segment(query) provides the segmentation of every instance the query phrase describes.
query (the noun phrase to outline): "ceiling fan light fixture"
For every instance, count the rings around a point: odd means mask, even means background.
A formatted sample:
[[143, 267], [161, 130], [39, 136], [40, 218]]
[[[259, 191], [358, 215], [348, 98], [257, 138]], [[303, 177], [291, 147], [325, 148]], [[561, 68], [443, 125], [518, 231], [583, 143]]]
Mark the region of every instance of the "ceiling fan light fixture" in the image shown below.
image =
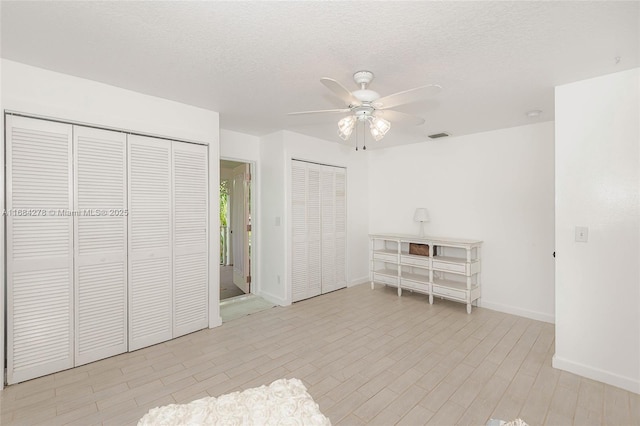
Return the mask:
[[356, 121], [355, 116], [352, 115], [345, 117], [338, 122], [338, 134], [340, 138], [344, 140], [348, 140], [355, 126]]
[[[442, 87], [433, 84], [422, 86], [388, 95], [381, 98], [379, 93], [368, 88], [374, 77], [373, 72], [362, 70], [354, 73], [353, 78], [355, 83], [359, 86], [358, 90], [351, 91], [332, 78], [324, 77], [320, 79], [321, 83], [343, 101], [345, 108], [339, 109], [293, 112], [288, 115], [296, 115], [316, 113], [350, 113], [350, 115], [339, 120], [337, 133], [340, 138], [345, 141], [349, 140], [355, 128], [357, 138], [359, 134], [357, 126], [361, 126], [363, 142], [365, 137], [365, 123], [369, 124], [371, 136], [376, 141], [383, 139], [391, 127], [390, 121], [409, 122], [416, 126], [424, 124], [425, 120], [419, 117], [390, 109], [396, 106], [411, 103], [421, 99], [427, 95], [432, 95], [438, 92]], [[389, 120], [382, 118], [384, 114]]]
[[380, 117], [375, 117], [371, 119], [370, 126], [370, 131], [373, 138], [377, 141], [381, 140], [386, 134], [389, 130], [391, 126], [390, 122]]

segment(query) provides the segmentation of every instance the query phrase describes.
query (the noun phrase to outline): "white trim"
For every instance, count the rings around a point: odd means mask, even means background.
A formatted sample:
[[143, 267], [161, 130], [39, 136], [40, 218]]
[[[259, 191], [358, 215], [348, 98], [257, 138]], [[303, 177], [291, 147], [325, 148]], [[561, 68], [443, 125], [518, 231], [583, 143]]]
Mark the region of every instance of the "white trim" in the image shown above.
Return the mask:
[[[7, 282], [5, 272], [5, 267], [6, 263], [5, 252], [6, 236], [5, 232], [6, 224], [6, 217], [4, 214], [0, 226], [0, 275], [2, 282], [2, 286], [0, 286], [0, 360], [3, 360], [0, 364], [0, 391], [3, 391], [5, 380], [5, 358], [6, 354], [5, 349], [5, 327], [4, 320], [6, 311], [5, 306], [5, 294], [7, 286]], [[0, 178], [1, 182], [0, 187], [2, 191], [2, 195], [0, 198], [0, 207], [3, 213], [6, 209], [5, 201], [6, 195], [6, 171], [5, 161], [6, 139], [6, 114], [2, 114], [2, 149], [0, 149], [0, 162], [3, 166], [3, 170]]]
[[280, 306], [286, 306], [291, 305], [291, 302], [285, 299], [264, 291], [259, 292], [257, 295], [270, 302]]
[[535, 320], [555, 324], [555, 315], [536, 311], [533, 311], [516, 307], [490, 302], [483, 298], [484, 299], [480, 299], [481, 303], [481, 307], [496, 311], [502, 312], [527, 318]]
[[218, 327], [222, 325], [222, 320], [221, 316], [218, 315], [217, 317], [210, 316], [209, 319], [209, 328], [213, 328]]
[[635, 380], [631, 378], [622, 376], [608, 371], [603, 370], [579, 363], [564, 359], [554, 355], [552, 358], [552, 365], [554, 368], [566, 371], [620, 388], [640, 395], [640, 380]]
[[[293, 159], [289, 153], [287, 148], [284, 148], [282, 154], [284, 165], [284, 197], [283, 216], [281, 222], [282, 229], [279, 231], [283, 233], [284, 253], [284, 268], [282, 272], [282, 278], [284, 281], [284, 302], [283, 306], [287, 306], [292, 304], [293, 293], [292, 288], [292, 272], [291, 268], [292, 250], [292, 243], [293, 233], [291, 228], [292, 206], [292, 161]], [[278, 284], [282, 285], [280, 281]]]
[[220, 315], [220, 264], [219, 266], [220, 253], [219, 242], [212, 244], [212, 230], [215, 230], [216, 240], [218, 242], [220, 225], [219, 220], [219, 184], [220, 166], [219, 152], [220, 146], [218, 138], [218, 143], [208, 144], [209, 197], [209, 233], [208, 237], [209, 255], [209, 328], [214, 328], [222, 325], [222, 319]]
[[[3, 360], [0, 363], [0, 397], [4, 388], [5, 376], [4, 362], [6, 353], [5, 350], [5, 327], [4, 320], [6, 311], [5, 308], [5, 300], [4, 296], [6, 288], [5, 265], [5, 253], [6, 235], [5, 236], [6, 216], [0, 223], [0, 280], [2, 284], [0, 284], [0, 360]], [[0, 189], [1, 193], [0, 200], [0, 208], [3, 213], [5, 210], [5, 175], [6, 171], [5, 164], [5, 150], [6, 144], [5, 140], [6, 118], [5, 112], [2, 103], [2, 96], [0, 96], [0, 111], [2, 114], [2, 129], [1, 134], [2, 144], [0, 150], [0, 164], [3, 165], [3, 170], [0, 176]], [[2, 62], [0, 59], [0, 87], [2, 79]], [[2, 17], [2, 6], [0, 3], [0, 18]]]
[[73, 125], [85, 127], [118, 132], [128, 134], [155, 138], [160, 139], [188, 143], [202, 145], [208, 145], [210, 142], [205, 142], [186, 139], [181, 138], [177, 138], [143, 132], [138, 132], [117, 127], [99, 124], [83, 122], [75, 120], [65, 119], [42, 115], [9, 110], [4, 110], [5, 115], [9, 115], [28, 118]]

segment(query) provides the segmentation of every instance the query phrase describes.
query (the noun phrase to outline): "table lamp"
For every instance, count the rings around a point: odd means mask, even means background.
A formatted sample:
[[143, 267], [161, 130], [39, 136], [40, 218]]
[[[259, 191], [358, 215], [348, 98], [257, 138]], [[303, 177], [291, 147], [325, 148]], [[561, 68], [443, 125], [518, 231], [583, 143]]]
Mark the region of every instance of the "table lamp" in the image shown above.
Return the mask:
[[426, 236], [424, 228], [424, 223], [429, 221], [429, 216], [428, 212], [426, 208], [418, 208], [415, 210], [414, 217], [414, 221], [416, 222], [420, 222], [420, 237], [424, 237]]

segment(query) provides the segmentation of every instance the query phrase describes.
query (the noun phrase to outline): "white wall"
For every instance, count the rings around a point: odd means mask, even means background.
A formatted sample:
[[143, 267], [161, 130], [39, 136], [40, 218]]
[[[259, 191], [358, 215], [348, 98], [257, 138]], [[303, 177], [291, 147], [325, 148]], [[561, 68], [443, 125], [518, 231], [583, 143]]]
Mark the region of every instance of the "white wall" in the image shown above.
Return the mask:
[[[640, 181], [640, 130], [639, 90], [640, 68], [556, 87], [556, 246], [558, 255], [556, 267], [556, 350], [553, 366], [635, 392], [640, 393]], [[588, 242], [575, 242], [574, 226], [589, 227]]]
[[[25, 65], [11, 61], [2, 60], [1, 100], [3, 109], [24, 113], [108, 127], [118, 128], [153, 135], [209, 143], [210, 187], [217, 191], [211, 196], [210, 211], [210, 229], [219, 229], [219, 208], [217, 195], [219, 168], [219, 113], [155, 97], [146, 95], [96, 82]], [[219, 313], [219, 244], [212, 244], [210, 256], [210, 327], [221, 324]]]
[[220, 158], [234, 160], [242, 160], [242, 162], [257, 162], [260, 157], [260, 139], [259, 137], [225, 129], [220, 129]]
[[425, 224], [426, 234], [435, 236], [483, 239], [481, 306], [548, 322], [554, 322], [554, 158], [554, 122], [536, 124], [373, 151], [369, 153], [370, 233], [419, 233], [419, 224], [412, 221], [416, 207], [428, 208], [431, 222]]
[[[262, 280], [265, 286], [266, 296], [271, 300], [281, 304], [291, 304], [291, 264], [290, 230], [291, 159], [302, 160], [343, 167], [347, 169], [347, 281], [349, 286], [361, 283], [368, 279], [368, 163], [366, 152], [355, 152], [352, 147], [287, 131], [282, 131], [261, 139], [262, 187], [261, 202], [264, 222], [262, 227], [264, 234], [261, 249], [263, 256]], [[280, 218], [280, 225], [276, 225], [277, 218]]]
[[200, 108], [107, 85], [2, 59], [3, 67], [2, 97], [5, 109], [67, 120], [83, 122], [90, 124], [114, 127], [160, 136], [218, 144], [219, 137], [218, 120], [218, 113]]
[[260, 174], [259, 178], [261, 183], [259, 224], [261, 231], [261, 242], [258, 248], [260, 255], [260, 267], [259, 271], [261, 285], [259, 295], [274, 303], [282, 305], [287, 305], [285, 282], [285, 229], [284, 225], [285, 213], [285, 195], [284, 178], [285, 170], [283, 136], [283, 132], [277, 132], [261, 138], [260, 147]]

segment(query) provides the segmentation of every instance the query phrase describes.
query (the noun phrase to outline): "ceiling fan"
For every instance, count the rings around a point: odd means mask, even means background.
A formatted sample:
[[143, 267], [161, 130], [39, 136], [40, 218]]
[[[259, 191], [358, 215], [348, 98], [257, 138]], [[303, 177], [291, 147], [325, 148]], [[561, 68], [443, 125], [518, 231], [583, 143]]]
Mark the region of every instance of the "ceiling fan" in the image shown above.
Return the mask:
[[345, 102], [347, 108], [311, 111], [293, 112], [288, 115], [294, 115], [324, 113], [351, 113], [338, 121], [338, 135], [345, 141], [349, 139], [357, 123], [368, 124], [371, 135], [377, 141], [381, 140], [389, 130], [392, 122], [403, 122], [414, 125], [421, 125], [426, 121], [422, 118], [390, 109], [397, 106], [417, 101], [438, 93], [441, 89], [440, 85], [430, 84], [403, 91], [382, 97], [375, 91], [367, 89], [374, 77], [374, 73], [365, 70], [355, 72], [353, 76], [354, 81], [360, 88], [352, 92], [347, 89], [336, 80], [325, 77], [319, 81]]

